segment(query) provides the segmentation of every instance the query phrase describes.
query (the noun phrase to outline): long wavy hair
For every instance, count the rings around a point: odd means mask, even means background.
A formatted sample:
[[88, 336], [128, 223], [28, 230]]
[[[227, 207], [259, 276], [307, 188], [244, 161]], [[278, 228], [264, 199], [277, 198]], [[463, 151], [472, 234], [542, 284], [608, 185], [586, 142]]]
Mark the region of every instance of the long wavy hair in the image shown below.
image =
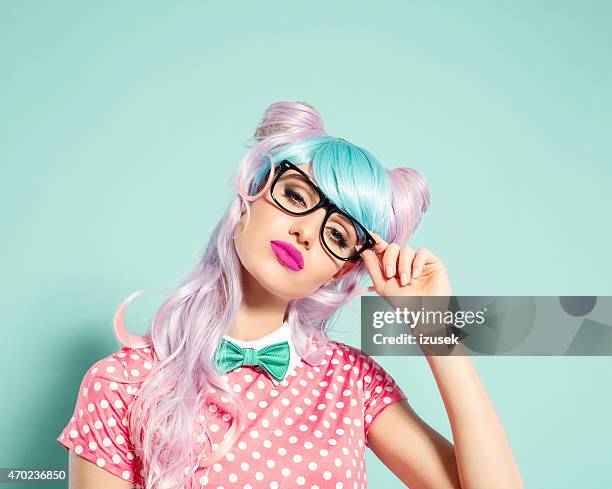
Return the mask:
[[[322, 117], [312, 106], [303, 102], [278, 102], [269, 106], [247, 144], [248, 150], [228, 183], [236, 195], [220, 218], [199, 262], [174, 292], [160, 306], [147, 333], [142, 336], [130, 334], [124, 326], [125, 309], [130, 302], [144, 291], [133, 292], [119, 306], [114, 319], [115, 334], [122, 345], [133, 348], [153, 347], [156, 361], [129, 407], [128, 424], [135, 451], [142, 463], [142, 474], [149, 489], [183, 487], [187, 477], [193, 478], [197, 467], [209, 467], [224, 456], [236, 441], [244, 425], [244, 408], [238, 397], [213, 366], [214, 352], [223, 335], [227, 334], [242, 303], [241, 263], [235, 249], [233, 230], [241, 217], [241, 203], [246, 204], [248, 224], [251, 202], [268, 192], [276, 165], [285, 158], [298, 165], [310, 162], [317, 184], [338, 206], [389, 242], [405, 243], [417, 227], [430, 202], [430, 195], [425, 181], [416, 170], [402, 166], [388, 171], [366, 150], [343, 139], [330, 136], [324, 130]], [[319, 364], [329, 340], [326, 331], [334, 314], [357, 295], [368, 288], [358, 289], [361, 280], [368, 274], [360, 260], [357, 265], [335, 282], [321, 287], [310, 296], [290, 301], [285, 316], [298, 354]], [[220, 444], [205, 447], [194, 440], [195, 417], [208, 412], [204, 407], [209, 392], [218, 392], [230, 402], [233, 423]]]

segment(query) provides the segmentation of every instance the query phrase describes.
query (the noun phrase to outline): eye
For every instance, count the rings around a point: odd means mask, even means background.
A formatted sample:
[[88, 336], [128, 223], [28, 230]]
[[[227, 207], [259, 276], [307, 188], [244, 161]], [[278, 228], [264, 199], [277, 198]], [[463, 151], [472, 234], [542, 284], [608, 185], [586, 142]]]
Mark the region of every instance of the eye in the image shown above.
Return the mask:
[[328, 236], [336, 242], [340, 248], [345, 249], [348, 247], [347, 236], [341, 232], [338, 228], [328, 227], [325, 229], [328, 230]]
[[290, 198], [293, 202], [298, 204], [303, 207], [306, 205], [305, 201], [300, 193], [287, 186], [285, 186], [284, 191], [284, 196]]

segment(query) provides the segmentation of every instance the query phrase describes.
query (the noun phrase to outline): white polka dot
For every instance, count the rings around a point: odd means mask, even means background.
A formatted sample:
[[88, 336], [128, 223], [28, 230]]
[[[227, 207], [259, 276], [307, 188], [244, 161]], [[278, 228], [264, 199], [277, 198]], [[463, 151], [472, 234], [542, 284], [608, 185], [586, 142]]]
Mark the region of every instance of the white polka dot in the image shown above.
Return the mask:
[[123, 408], [124, 406], [123, 402], [119, 399], [118, 399], [113, 402], [115, 403], [113, 403], [116, 408], [119, 409]]
[[93, 412], [95, 409], [95, 405], [93, 403], [89, 403], [88, 406], [88, 410], [89, 412]]
[[122, 472], [122, 478], [128, 480], [130, 476], [130, 472], [126, 470]]
[[305, 484], [305, 478], [303, 476], [299, 476], [298, 478], [297, 476], [296, 483], [300, 486], [301, 486]]
[[112, 457], [112, 460], [114, 464], [118, 464], [121, 460], [121, 458], [118, 454], [114, 454]]
[[132, 452], [128, 452], [127, 455], [127, 459], [131, 461], [132, 460], [134, 459], [134, 456]]
[[99, 458], [96, 460], [96, 464], [100, 467], [104, 467], [105, 465], [105, 460], [103, 458]]
[[108, 366], [106, 369], [107, 372], [110, 373], [114, 373], [116, 369], [114, 366]]
[[243, 471], [247, 471], [249, 468], [250, 467], [248, 463], [246, 462], [242, 462], [240, 465], [240, 466]]
[[101, 421], [99, 420], [97, 420], [96, 422], [95, 420], [94, 427], [99, 430], [100, 429], [101, 429], [103, 425]]
[[122, 435], [118, 435], [116, 438], [116, 442], [119, 444], [121, 444], [125, 443], [125, 439]]
[[98, 446], [96, 442], [94, 441], [90, 441], [88, 447], [89, 445], [89, 449], [92, 451], [96, 450]]
[[215, 463], [213, 466], [213, 470], [216, 472], [219, 472], [223, 470], [222, 464], [218, 463]]
[[317, 463], [313, 461], [308, 464], [308, 468], [312, 471], [315, 471], [317, 468]]
[[231, 473], [228, 478], [230, 482], [236, 482], [238, 480], [238, 476], [234, 473]]
[[281, 474], [286, 477], [290, 475], [291, 471], [290, 470], [288, 467], [284, 467], [281, 471]]
[[111, 446], [112, 442], [108, 437], [105, 437], [103, 441], [103, 445], [106, 447], [107, 447]]
[[83, 451], [83, 447], [81, 445], [77, 445], [75, 448], [75, 453], [80, 455]]
[[76, 438], [78, 435], [78, 431], [76, 430], [71, 430], [70, 433], [70, 437], [72, 438]]
[[262, 472], [258, 471], [255, 475], [256, 480], [260, 480], [259, 481], [263, 480], [264, 476], [264, 474]]
[[330, 480], [332, 476], [332, 473], [329, 471], [325, 471], [323, 474], [323, 478], [326, 480]]
[[219, 430], [219, 426], [216, 424], [211, 424], [210, 426], [210, 430], [213, 432], [217, 432]]
[[103, 409], [105, 409], [109, 407], [109, 403], [108, 400], [104, 399], [100, 402], [100, 407]]
[[117, 423], [115, 419], [113, 418], [109, 418], [107, 421], [108, 426], [112, 427], [116, 426]]
[[82, 428], [82, 432], [85, 434], [89, 433], [90, 429], [89, 425], [88, 424], [84, 424]]

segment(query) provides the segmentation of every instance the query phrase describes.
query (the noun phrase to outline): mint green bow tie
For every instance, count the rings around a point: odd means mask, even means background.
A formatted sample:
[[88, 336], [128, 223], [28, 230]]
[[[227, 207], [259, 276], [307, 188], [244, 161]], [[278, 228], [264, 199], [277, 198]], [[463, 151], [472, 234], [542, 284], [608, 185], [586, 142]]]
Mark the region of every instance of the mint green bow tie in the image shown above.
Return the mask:
[[236, 368], [243, 365], [259, 365], [271, 376], [280, 382], [283, 379], [289, 366], [290, 352], [288, 341], [281, 342], [272, 344], [258, 350], [250, 348], [242, 348], [232, 341], [222, 338], [215, 352], [215, 359], [217, 370], [221, 375]]

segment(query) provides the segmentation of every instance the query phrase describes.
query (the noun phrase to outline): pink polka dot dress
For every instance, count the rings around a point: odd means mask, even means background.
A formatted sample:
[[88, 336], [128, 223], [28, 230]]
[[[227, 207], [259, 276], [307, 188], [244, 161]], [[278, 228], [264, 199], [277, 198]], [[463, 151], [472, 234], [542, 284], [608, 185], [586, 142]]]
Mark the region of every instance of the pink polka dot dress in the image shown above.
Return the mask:
[[[286, 338], [291, 348], [291, 361], [282, 382], [270, 376], [258, 365], [237, 367], [223, 375], [246, 406], [245, 428], [232, 448], [222, 459], [210, 466], [198, 468], [195, 473], [196, 487], [220, 489], [272, 489], [302, 487], [310, 489], [367, 489], [365, 450], [368, 444], [367, 432], [374, 419], [390, 404], [406, 399], [406, 395], [381, 365], [359, 350], [341, 342], [330, 341], [324, 359], [315, 366], [297, 355], [290, 339], [287, 322], [264, 338], [249, 342], [226, 337], [243, 347], [259, 348]], [[61, 445], [120, 478], [135, 484], [137, 488], [145, 489], [142, 466], [130, 440], [127, 422], [127, 411], [139, 387], [157, 360], [152, 347], [134, 349], [125, 347], [93, 364], [83, 378], [73, 415], [57, 439]], [[194, 438], [216, 448], [233, 421], [229, 401], [212, 389], [206, 417], [199, 415]], [[126, 382], [107, 380], [103, 372], [121, 376]], [[206, 423], [209, 439], [205, 439], [201, 423]]]

